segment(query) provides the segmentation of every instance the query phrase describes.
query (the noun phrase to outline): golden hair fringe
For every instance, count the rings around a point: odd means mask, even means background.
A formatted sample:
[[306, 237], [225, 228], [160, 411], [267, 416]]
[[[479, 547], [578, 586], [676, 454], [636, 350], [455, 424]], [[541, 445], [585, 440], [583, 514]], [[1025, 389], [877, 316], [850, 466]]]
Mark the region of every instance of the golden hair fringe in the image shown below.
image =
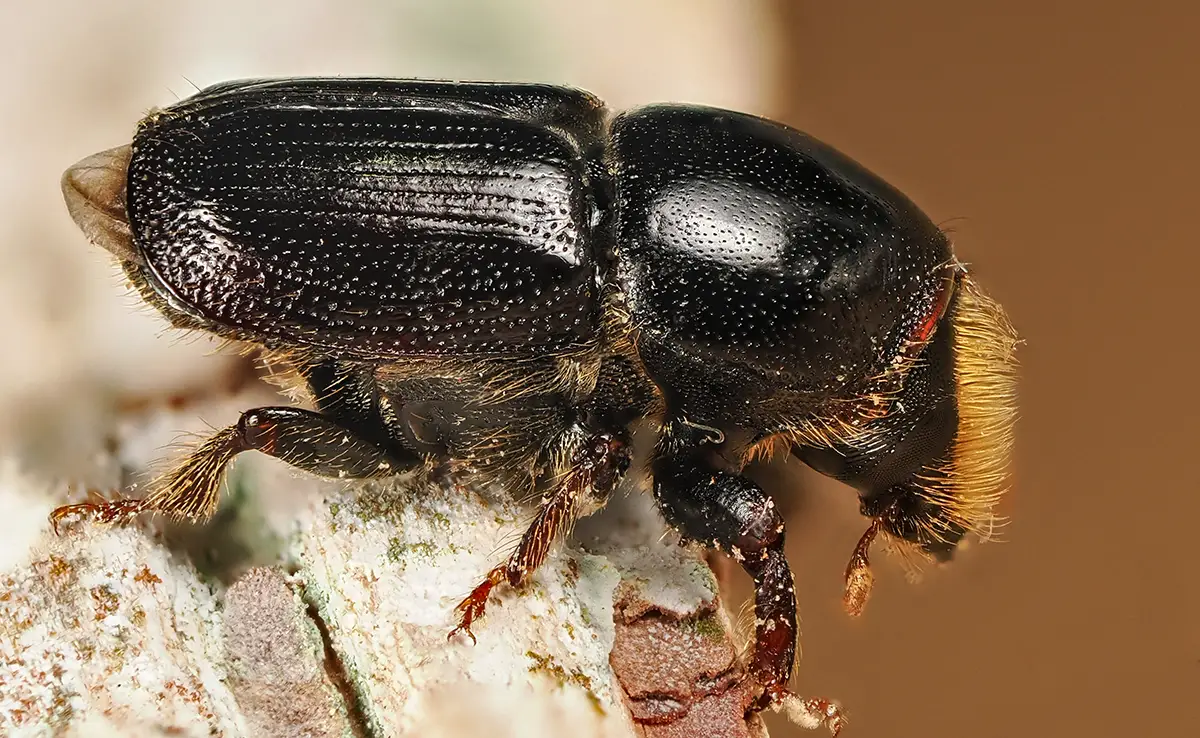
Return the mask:
[[239, 445], [237, 426], [230, 426], [220, 431], [208, 439], [194, 452], [190, 454], [172, 472], [154, 481], [145, 509], [160, 511], [177, 521], [205, 521], [211, 518], [218, 506], [226, 467], [243, 448]]
[[[960, 282], [956, 309], [951, 317], [954, 333], [956, 386], [959, 420], [957, 433], [946, 461], [934, 474], [922, 479], [922, 495], [945, 510], [947, 520], [987, 540], [1001, 522], [993, 513], [994, 506], [1007, 491], [1017, 409], [1016, 403], [1017, 365], [1015, 354], [1019, 339], [1002, 308], [964, 274]], [[936, 537], [940, 537], [940, 531], [929, 530]]]

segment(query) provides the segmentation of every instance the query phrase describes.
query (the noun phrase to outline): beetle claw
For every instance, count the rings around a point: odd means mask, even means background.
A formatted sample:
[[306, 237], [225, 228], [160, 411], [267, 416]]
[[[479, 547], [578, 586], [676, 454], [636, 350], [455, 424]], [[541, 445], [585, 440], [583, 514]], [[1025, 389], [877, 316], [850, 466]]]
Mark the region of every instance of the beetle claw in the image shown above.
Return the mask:
[[447, 637], [447, 641], [453, 640], [454, 637], [461, 632], [463, 633], [471, 639], [473, 645], [477, 644], [477, 639], [471, 630], [469, 625], [461, 623], [451, 630]]
[[488, 597], [498, 581], [500, 581], [503, 571], [500, 566], [488, 573], [488, 577], [457, 605], [454, 611], [458, 618], [458, 624], [448, 635], [447, 639], [450, 640], [461, 631], [471, 638], [473, 644], [478, 642], [471, 629], [471, 625], [484, 614]]

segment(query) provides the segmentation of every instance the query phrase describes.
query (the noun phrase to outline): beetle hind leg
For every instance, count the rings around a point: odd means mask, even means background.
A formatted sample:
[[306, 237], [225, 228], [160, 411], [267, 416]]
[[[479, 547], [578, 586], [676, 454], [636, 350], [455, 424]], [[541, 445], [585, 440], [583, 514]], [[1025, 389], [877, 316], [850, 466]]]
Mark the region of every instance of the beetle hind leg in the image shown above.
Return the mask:
[[218, 506], [225, 468], [241, 452], [256, 450], [319, 476], [341, 478], [368, 478], [396, 474], [420, 463], [420, 457], [404, 450], [384, 449], [321, 414], [292, 407], [264, 407], [246, 411], [236, 423], [217, 432], [183, 460], [181, 464], [154, 485], [154, 491], [144, 500], [122, 499], [97, 503], [90, 502], [60, 507], [50, 514], [55, 527], [65, 519], [83, 517], [106, 523], [123, 520], [143, 512], [161, 512], [174, 518], [201, 521], [211, 517]]
[[461, 632], [476, 641], [470, 626], [484, 614], [487, 601], [495, 587], [506, 583], [512, 587], [521, 587], [545, 561], [551, 546], [581, 514], [586, 514], [585, 506], [590, 499], [593, 503], [605, 500], [616, 486], [629, 464], [628, 442], [623, 433], [603, 432], [593, 434], [577, 448], [563, 477], [543, 500], [536, 516], [525, 532], [515, 551], [501, 564], [490, 570], [484, 579], [456, 608], [457, 625], [448, 635], [448, 640]]

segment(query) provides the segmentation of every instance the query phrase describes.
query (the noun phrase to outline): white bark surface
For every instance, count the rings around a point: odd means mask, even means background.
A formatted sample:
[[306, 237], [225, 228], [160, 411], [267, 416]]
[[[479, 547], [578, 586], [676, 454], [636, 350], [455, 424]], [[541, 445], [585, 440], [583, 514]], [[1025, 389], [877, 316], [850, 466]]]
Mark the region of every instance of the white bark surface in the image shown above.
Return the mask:
[[[251, 455], [232, 474], [230, 500], [214, 524], [202, 532], [146, 523], [120, 527], [76, 523], [55, 536], [45, 516], [67, 496], [64, 489], [42, 487], [7, 465], [0, 470], [0, 509], [24, 511], [3, 523], [4, 554], [0, 561], [0, 736], [164, 735], [209, 736], [580, 736], [747, 736], [761, 734], [740, 718], [749, 694], [737, 681], [740, 669], [710, 569], [665, 531], [646, 494], [620, 495], [606, 511], [580, 524], [569, 544], [558, 547], [524, 593], [501, 589], [476, 627], [477, 645], [462, 636], [449, 640], [454, 606], [516, 542], [531, 512], [499, 495], [405, 479], [375, 483], [341, 483], [316, 480]], [[139, 466], [165, 428], [182, 420], [185, 413], [156, 417], [121, 440], [116, 466]]]

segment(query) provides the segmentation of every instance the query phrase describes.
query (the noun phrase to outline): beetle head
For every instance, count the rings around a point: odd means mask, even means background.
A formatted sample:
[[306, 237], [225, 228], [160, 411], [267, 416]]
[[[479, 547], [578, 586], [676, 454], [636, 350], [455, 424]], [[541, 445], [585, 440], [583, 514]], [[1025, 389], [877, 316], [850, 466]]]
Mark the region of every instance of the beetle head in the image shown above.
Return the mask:
[[62, 176], [61, 187], [70, 216], [91, 242], [104, 248], [123, 261], [145, 263], [134, 245], [126, 208], [127, 171], [131, 155], [131, 146], [125, 145], [91, 155], [70, 167]]
[[968, 531], [987, 538], [997, 523], [992, 510], [1007, 488], [1015, 418], [1016, 364], [1014, 354], [1018, 339], [1003, 310], [957, 267], [953, 294], [938, 302], [932, 336], [924, 326], [916, 337], [921, 350], [906, 361], [899, 390], [885, 395], [885, 413], [857, 426], [829, 423], [803, 435], [794, 453], [818, 471], [850, 483], [860, 491], [863, 514], [880, 520], [880, 530], [893, 539], [906, 542], [939, 559], [948, 559]]

